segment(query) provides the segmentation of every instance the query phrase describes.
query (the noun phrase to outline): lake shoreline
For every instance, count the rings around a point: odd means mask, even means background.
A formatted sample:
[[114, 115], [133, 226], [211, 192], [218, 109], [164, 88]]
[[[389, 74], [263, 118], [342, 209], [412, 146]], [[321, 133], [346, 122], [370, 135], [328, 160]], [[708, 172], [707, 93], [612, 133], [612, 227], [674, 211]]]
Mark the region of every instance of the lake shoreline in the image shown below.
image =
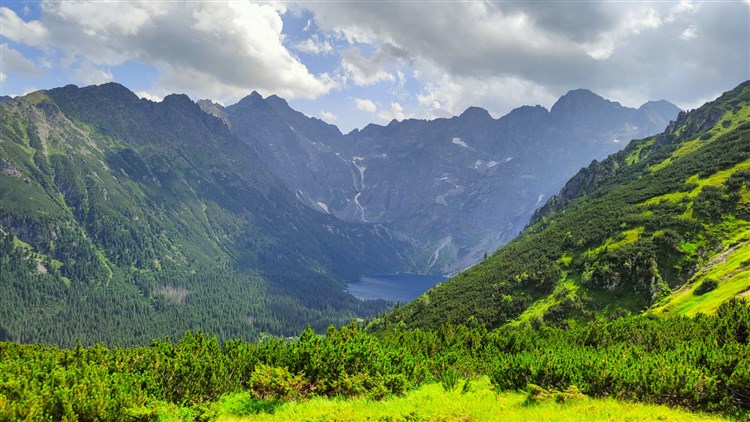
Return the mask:
[[380, 299], [395, 302], [405, 303], [415, 299], [437, 284], [448, 280], [448, 277], [441, 275], [429, 275], [405, 273], [399, 273], [395, 274], [381, 274], [368, 276], [364, 276], [357, 280], [348, 281], [345, 291], [351, 294], [361, 300], [376, 300]]

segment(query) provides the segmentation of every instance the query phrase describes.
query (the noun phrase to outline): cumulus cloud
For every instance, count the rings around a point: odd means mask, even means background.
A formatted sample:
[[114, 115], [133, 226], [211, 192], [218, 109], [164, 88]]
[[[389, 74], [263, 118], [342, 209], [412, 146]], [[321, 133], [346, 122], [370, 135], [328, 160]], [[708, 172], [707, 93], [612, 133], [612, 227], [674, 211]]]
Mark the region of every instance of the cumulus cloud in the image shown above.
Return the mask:
[[411, 115], [407, 114], [399, 103], [393, 101], [389, 109], [380, 111], [376, 116], [381, 120], [387, 122], [395, 119], [396, 120], [400, 121], [411, 117]]
[[354, 98], [355, 105], [358, 110], [365, 111], [371, 113], [375, 113], [377, 110], [377, 106], [372, 100], [366, 99]]
[[12, 48], [6, 43], [2, 43], [0, 46], [0, 57], [2, 57], [2, 72], [11, 72], [29, 74], [38, 74], [41, 72], [34, 63], [26, 58], [18, 51]]
[[71, 76], [78, 83], [85, 85], [101, 84], [113, 81], [113, 75], [109, 69], [102, 69], [93, 65], [90, 61], [86, 61], [76, 67]]
[[622, 18], [613, 27], [601, 32], [594, 41], [584, 43], [583, 46], [589, 56], [596, 60], [606, 60], [613, 54], [618, 45], [631, 36], [640, 34], [644, 30], [659, 28], [662, 24], [662, 20], [656, 10], [647, 6], [626, 9], [622, 11]]
[[[599, 92], [624, 92], [628, 98], [668, 99], [680, 103], [715, 95], [747, 79], [750, 47], [747, 4], [739, 3], [654, 2], [459, 2], [427, 6], [421, 2], [397, 2], [385, 7], [375, 2], [317, 2], [304, 4], [314, 13], [319, 27], [351, 41], [366, 44], [386, 55], [377, 63], [366, 63], [360, 82], [389, 79], [387, 68], [381, 65], [389, 60], [413, 63], [417, 71], [421, 62], [440, 69], [449, 78], [433, 80], [421, 78], [427, 85], [421, 95], [430, 103], [450, 105], [447, 97], [438, 92], [461, 91], [469, 93], [478, 86], [500, 95], [507, 85], [535, 87], [530, 94], [543, 98], [562, 95], [569, 89], [584, 87]], [[398, 57], [381, 48], [390, 44], [398, 49]], [[674, 43], [682, 37], [692, 38], [690, 43]], [[345, 63], [356, 62], [347, 57]], [[540, 86], [544, 93], [535, 93]]]
[[671, 7], [665, 20], [665, 21], [670, 23], [676, 21], [679, 16], [687, 13], [691, 14], [696, 12], [697, 7], [694, 2], [690, 1], [682, 1], [677, 4]]
[[154, 102], [161, 102], [166, 95], [168, 95], [169, 94], [163, 94], [165, 93], [159, 94], [147, 91], [139, 91], [134, 93], [140, 98], [147, 99]]
[[416, 77], [424, 81], [424, 88], [416, 95], [426, 117], [431, 118], [447, 117], [460, 114], [471, 106], [481, 105], [496, 117], [500, 117], [522, 104], [539, 104], [549, 107], [558, 98], [544, 87], [524, 79], [510, 76], [502, 76], [486, 78], [456, 77], [428, 63], [424, 63], [416, 73]]
[[259, 4], [248, 2], [112, 2], [103, 7], [97, 2], [71, 1], [47, 1], [42, 4], [42, 14], [39, 21], [25, 22], [10, 9], [4, 8], [0, 11], [4, 36], [23, 44], [45, 48], [56, 47], [65, 53], [64, 66], [85, 66], [73, 72], [83, 75], [93, 68], [100, 71], [87, 73], [99, 79], [107, 74], [100, 66], [112, 66], [135, 60], [159, 68], [161, 85], [169, 89], [217, 99], [232, 100], [240, 98], [252, 90], [283, 95], [289, 98], [314, 98], [326, 93], [337, 85], [325, 74], [313, 75], [302, 62], [291, 54], [283, 44], [281, 15], [285, 9], [277, 4]]
[[331, 122], [336, 121], [337, 117], [335, 114], [324, 110], [320, 110], [320, 115], [322, 119], [328, 122]]
[[329, 41], [325, 40], [321, 40], [317, 34], [314, 34], [312, 37], [305, 40], [297, 43], [293, 45], [293, 49], [304, 53], [311, 54], [321, 54], [325, 55], [333, 53], [333, 48]]
[[364, 57], [357, 48], [352, 47], [342, 52], [342, 66], [348, 76], [358, 85], [370, 85], [384, 80], [395, 81], [396, 77], [384, 69], [385, 54], [381, 53], [369, 59]]
[[0, 27], [2, 27], [2, 36], [16, 42], [35, 47], [41, 47], [46, 45], [49, 39], [49, 32], [40, 21], [33, 21], [27, 22], [17, 16], [14, 11], [6, 7], [0, 7]]
[[[44, 70], [46, 60], [55, 72], [84, 83], [111, 80], [123, 64], [131, 62], [157, 69], [157, 83], [146, 92], [157, 98], [168, 92], [185, 92], [196, 98], [207, 97], [229, 104], [253, 90], [294, 99], [337, 95], [380, 120], [454, 115], [475, 104], [498, 116], [521, 104], [551, 105], [556, 98], [573, 88], [586, 88], [633, 107], [648, 99], [668, 99], [683, 107], [711, 98], [750, 76], [748, 2], [645, 1], [641, 2], [390, 2], [386, 8], [379, 2], [338, 2], [144, 1], [101, 3], [82, 1], [43, 1], [36, 21], [0, 6], [0, 23], [4, 42], [24, 53], [20, 45], [37, 48], [33, 60], [4, 58], [2, 73], [14, 81], [14, 68]], [[337, 116], [339, 123], [355, 125], [343, 111]], [[322, 116], [321, 106], [312, 104], [308, 112]], [[301, 19], [285, 29], [283, 18]]]
[[697, 35], [698, 29], [696, 25], [689, 25], [680, 35], [680, 39], [685, 40], [683, 41], [688, 41], [697, 37]]

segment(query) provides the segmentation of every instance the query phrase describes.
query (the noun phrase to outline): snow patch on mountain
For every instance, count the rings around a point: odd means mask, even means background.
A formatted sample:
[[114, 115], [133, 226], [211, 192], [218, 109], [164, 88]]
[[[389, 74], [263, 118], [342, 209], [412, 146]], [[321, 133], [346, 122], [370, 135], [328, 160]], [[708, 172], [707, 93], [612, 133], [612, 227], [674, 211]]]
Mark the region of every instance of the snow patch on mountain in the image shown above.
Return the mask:
[[365, 158], [360, 156], [354, 156], [351, 161], [353, 165], [357, 168], [360, 174], [360, 179], [362, 188], [364, 188], [365, 184], [364, 183], [364, 174], [367, 167], [363, 162]]
[[452, 144], [457, 145], [464, 148], [469, 148], [469, 146], [463, 141], [459, 138], [458, 137], [454, 137], [451, 142]]
[[361, 196], [361, 192], [359, 192], [355, 195], [354, 199], [355, 205], [361, 217], [361, 221], [363, 222], [367, 222], [366, 218], [365, 217], [365, 211], [363, 207], [359, 201], [359, 197]]

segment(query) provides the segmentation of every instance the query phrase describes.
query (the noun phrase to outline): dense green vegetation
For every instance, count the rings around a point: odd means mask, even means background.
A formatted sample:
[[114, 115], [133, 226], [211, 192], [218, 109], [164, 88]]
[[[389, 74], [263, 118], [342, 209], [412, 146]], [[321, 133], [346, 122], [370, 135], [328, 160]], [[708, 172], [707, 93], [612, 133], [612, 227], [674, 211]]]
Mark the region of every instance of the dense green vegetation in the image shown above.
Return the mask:
[[212, 418], [232, 407], [237, 414], [272, 413], [284, 403], [321, 397], [358, 397], [375, 400], [402, 395], [422, 385], [438, 382], [446, 392], [467, 393], [482, 386], [486, 375], [497, 391], [527, 390], [531, 402], [545, 399], [562, 401], [584, 395], [671, 405], [734, 417], [744, 415], [750, 407], [750, 309], [744, 301], [733, 300], [722, 305], [714, 316], [654, 318], [635, 316], [610, 321], [600, 320], [566, 329], [546, 327], [540, 329], [507, 327], [490, 331], [483, 328], [445, 325], [431, 331], [389, 329], [377, 336], [367, 333], [354, 323], [337, 330], [331, 326], [323, 337], [307, 328], [297, 340], [270, 339], [257, 344], [238, 340], [221, 343], [215, 337], [189, 333], [177, 342], [155, 341], [149, 346], [109, 349], [100, 345], [68, 349], [11, 343], [0, 343], [0, 419], [35, 419], [68, 420], [75, 417], [86, 420], [150, 419], [170, 412], [193, 418]]
[[104, 342], [108, 345], [148, 344], [153, 338], [180, 337], [188, 330], [216, 333], [221, 340], [233, 338], [255, 339], [265, 335], [296, 335], [309, 324], [322, 333], [330, 323], [340, 325], [385, 309], [386, 302], [363, 303], [343, 293], [344, 281], [368, 272], [409, 268], [384, 231], [377, 227], [347, 224], [304, 207], [266, 169], [252, 148], [232, 136], [220, 121], [206, 114], [185, 96], [169, 96], [162, 104], [141, 100], [118, 84], [78, 89], [72, 86], [32, 94], [0, 105], [0, 339], [68, 346]]
[[332, 399], [324, 398], [287, 402], [275, 408], [273, 413], [254, 414], [251, 395], [247, 393], [230, 394], [221, 400], [218, 421], [313, 421], [317, 420], [356, 421], [370, 420], [377, 421], [605, 421], [661, 421], [668, 420], [691, 421], [716, 421], [725, 419], [716, 415], [698, 414], [662, 406], [620, 401], [613, 399], [593, 399], [581, 394], [574, 388], [561, 392], [553, 392], [532, 386], [526, 391], [509, 391], [498, 393], [485, 376], [477, 380], [461, 383], [470, 387], [467, 391], [460, 389], [447, 391], [438, 383], [427, 384], [400, 397], [393, 397], [376, 402], [366, 398]]
[[420, 298], [372, 322], [373, 329], [394, 323], [409, 327], [436, 327], [444, 322], [461, 323], [471, 317], [484, 326], [500, 326], [507, 323], [564, 326], [602, 316], [611, 317], [648, 311], [660, 314], [714, 312], [723, 301], [750, 291], [750, 129], [750, 82], [746, 82], [718, 99], [690, 113], [684, 113], [661, 135], [633, 142], [621, 152], [585, 168], [537, 213], [534, 223], [521, 235], [479, 264], [429, 291]]

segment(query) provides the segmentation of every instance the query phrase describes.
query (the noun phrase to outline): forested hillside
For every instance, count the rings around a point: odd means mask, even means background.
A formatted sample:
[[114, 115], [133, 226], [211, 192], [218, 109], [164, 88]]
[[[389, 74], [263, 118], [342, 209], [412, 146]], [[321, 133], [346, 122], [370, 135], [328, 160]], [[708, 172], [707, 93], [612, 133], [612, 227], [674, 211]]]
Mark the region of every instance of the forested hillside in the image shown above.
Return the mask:
[[330, 323], [341, 324], [383, 308], [384, 303], [363, 303], [343, 292], [344, 281], [368, 273], [409, 269], [401, 244], [380, 226], [345, 223], [305, 207], [270, 173], [251, 147], [233, 137], [221, 121], [205, 113], [186, 96], [170, 95], [161, 104], [142, 99], [118, 84], [79, 88], [72, 86], [29, 94], [0, 104], [0, 339], [71, 346], [77, 343], [146, 344], [156, 337], [180, 337], [187, 329], [211, 331], [221, 338], [256, 338], [262, 334], [293, 335], [309, 324], [322, 331]]
[[483, 262], [425, 293], [422, 297], [373, 322], [375, 328], [395, 323], [405, 327], [436, 327], [445, 322], [458, 323], [467, 321], [493, 327], [514, 322], [566, 326], [601, 316], [611, 317], [647, 311], [657, 314], [679, 314], [713, 313], [724, 300], [746, 294], [750, 289], [750, 83], [745, 82], [716, 100], [688, 113], [683, 113], [660, 135], [632, 142], [622, 151], [583, 169], [536, 214], [533, 222], [522, 235], [490, 256]]

